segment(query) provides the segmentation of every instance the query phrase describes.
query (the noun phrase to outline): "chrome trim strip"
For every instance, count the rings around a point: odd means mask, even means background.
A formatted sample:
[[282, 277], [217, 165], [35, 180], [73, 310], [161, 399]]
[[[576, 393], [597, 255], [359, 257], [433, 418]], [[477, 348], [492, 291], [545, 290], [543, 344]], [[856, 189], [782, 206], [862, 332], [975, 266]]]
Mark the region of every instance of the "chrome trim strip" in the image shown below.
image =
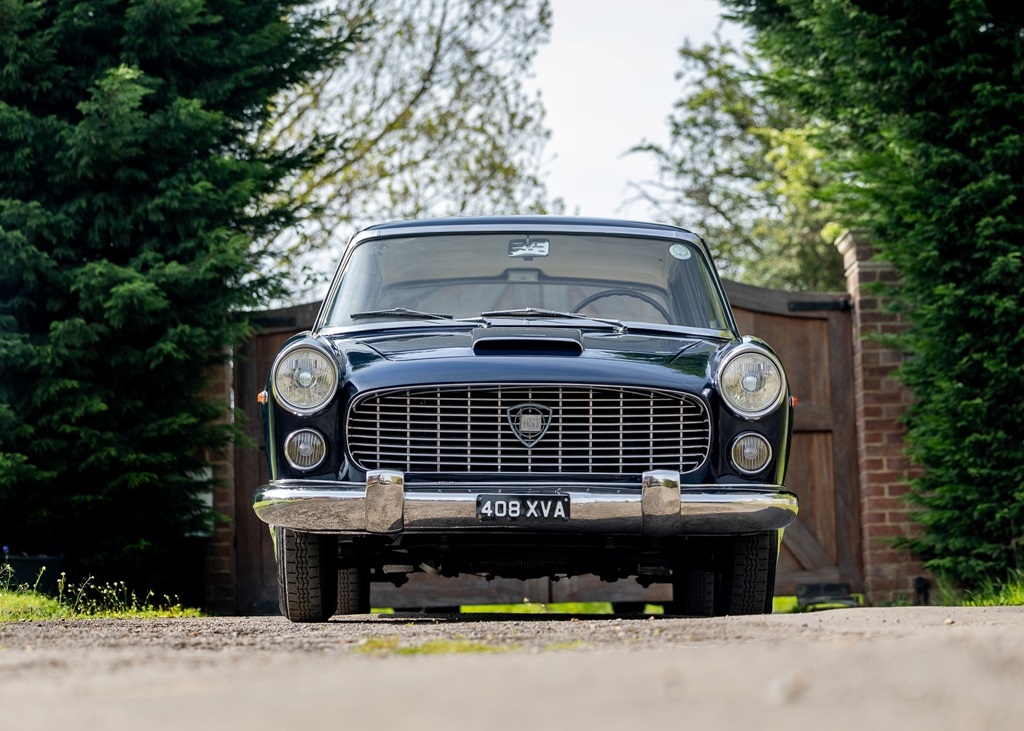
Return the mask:
[[[704, 535], [747, 533], [783, 529], [797, 517], [798, 503], [796, 496], [777, 485], [701, 485], [678, 487], [679, 514], [673, 511], [671, 477], [651, 473], [647, 488], [596, 483], [568, 485], [564, 483], [481, 483], [456, 486], [438, 483], [405, 485], [402, 494], [399, 520], [398, 483], [375, 481], [374, 485], [322, 480], [284, 480], [259, 487], [254, 494], [254, 508], [258, 517], [267, 524], [306, 531], [336, 533], [474, 531], [479, 532], [512, 531], [591, 534]], [[571, 496], [571, 517], [567, 523], [553, 524], [508, 523], [499, 526], [482, 524], [476, 516], [477, 493], [504, 493], [513, 494], [562, 494]], [[379, 489], [385, 490], [380, 499], [367, 497]], [[389, 481], [396, 473], [385, 471], [385, 475]]]

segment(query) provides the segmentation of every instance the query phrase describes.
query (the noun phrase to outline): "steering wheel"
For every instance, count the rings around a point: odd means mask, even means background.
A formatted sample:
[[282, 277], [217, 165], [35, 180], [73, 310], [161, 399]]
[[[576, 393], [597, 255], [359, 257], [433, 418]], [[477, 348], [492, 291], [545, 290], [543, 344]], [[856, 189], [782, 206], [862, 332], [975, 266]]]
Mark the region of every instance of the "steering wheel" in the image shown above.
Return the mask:
[[616, 296], [626, 296], [638, 299], [652, 306], [664, 319], [666, 323], [672, 323], [672, 317], [663, 305], [650, 296], [644, 293], [626, 289], [610, 289], [594, 293], [586, 297], [573, 307], [571, 313], [578, 313], [586, 306], [598, 300], [609, 297]]

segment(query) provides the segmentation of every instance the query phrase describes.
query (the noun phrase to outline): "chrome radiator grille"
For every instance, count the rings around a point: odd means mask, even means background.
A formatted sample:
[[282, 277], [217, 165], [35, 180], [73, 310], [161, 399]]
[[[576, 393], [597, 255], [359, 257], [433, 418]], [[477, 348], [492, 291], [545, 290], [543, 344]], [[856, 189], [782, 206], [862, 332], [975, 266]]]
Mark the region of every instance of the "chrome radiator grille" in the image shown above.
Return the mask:
[[707, 459], [710, 442], [710, 422], [704, 403], [692, 395], [640, 389], [600, 386], [514, 385], [429, 386], [369, 393], [355, 401], [349, 411], [346, 430], [347, 447], [352, 461], [362, 469], [393, 469], [409, 472], [467, 473], [472, 472], [558, 474], [562, 473], [627, 474], [653, 469], [695, 470]]

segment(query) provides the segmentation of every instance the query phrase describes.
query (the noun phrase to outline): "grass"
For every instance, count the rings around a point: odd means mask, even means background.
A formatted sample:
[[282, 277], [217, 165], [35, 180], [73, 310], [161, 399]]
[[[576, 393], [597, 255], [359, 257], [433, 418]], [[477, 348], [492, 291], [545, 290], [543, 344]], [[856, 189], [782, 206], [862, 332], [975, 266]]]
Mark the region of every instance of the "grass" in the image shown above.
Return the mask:
[[803, 610], [798, 604], [797, 597], [793, 596], [777, 596], [773, 598], [773, 608], [772, 613], [793, 613]]
[[518, 647], [514, 645], [496, 645], [460, 638], [449, 640], [431, 640], [418, 644], [405, 644], [399, 637], [392, 636], [380, 638], [368, 638], [361, 640], [357, 646], [357, 652], [375, 655], [425, 655], [493, 653], [513, 651]]
[[598, 615], [613, 614], [612, 604], [607, 602], [571, 603], [533, 603], [525, 602], [517, 604], [471, 605], [465, 605], [461, 607], [461, 613], [498, 613], [521, 614], [587, 614]]
[[93, 583], [91, 577], [78, 586], [70, 585], [64, 573], [57, 579], [57, 596], [50, 596], [38, 590], [45, 568], [41, 570], [33, 585], [15, 583], [13, 571], [9, 565], [0, 565], [0, 622], [98, 618], [148, 618], [201, 616], [200, 611], [181, 606], [177, 599], [165, 596], [158, 600], [152, 591], [140, 596], [122, 581], [100, 585]]
[[940, 586], [940, 594], [944, 601], [950, 593], [961, 605], [977, 607], [988, 606], [1024, 606], [1024, 570], [1017, 569], [1011, 572], [1006, 581], [1000, 582], [989, 580], [984, 581], [977, 589], [965, 591], [961, 595], [945, 586]]
[[[430, 640], [417, 644], [404, 643], [397, 635], [380, 638], [368, 638], [360, 641], [356, 648], [357, 652], [374, 655], [400, 655], [405, 656], [418, 655], [461, 654], [485, 654], [511, 652], [523, 649], [515, 643], [505, 644], [490, 644], [461, 637], [450, 640]], [[573, 650], [585, 647], [586, 643], [581, 640], [575, 641], [551, 643], [542, 647], [540, 651], [551, 652]]]

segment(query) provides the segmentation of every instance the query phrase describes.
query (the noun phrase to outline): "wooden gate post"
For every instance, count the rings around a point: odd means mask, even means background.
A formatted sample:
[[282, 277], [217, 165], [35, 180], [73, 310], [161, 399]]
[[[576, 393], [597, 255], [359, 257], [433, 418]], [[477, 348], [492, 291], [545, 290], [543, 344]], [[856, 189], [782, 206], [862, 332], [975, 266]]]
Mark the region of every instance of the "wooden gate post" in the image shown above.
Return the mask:
[[[222, 451], [205, 455], [215, 481], [212, 496], [212, 507], [217, 514], [226, 518], [215, 522], [206, 546], [204, 587], [204, 608], [208, 611], [220, 614], [234, 614], [236, 609], [236, 587], [235, 518], [236, 514], [234, 476], [235, 446], [229, 443]], [[208, 369], [205, 397], [224, 406], [224, 421], [234, 418], [230, 410], [233, 385], [233, 365], [231, 360]]]
[[855, 392], [863, 556], [864, 587], [867, 603], [874, 604], [902, 601], [914, 597], [914, 579], [924, 574], [923, 563], [909, 552], [892, 548], [889, 538], [914, 535], [919, 528], [910, 521], [906, 498], [915, 469], [906, 455], [904, 443], [905, 430], [899, 422], [911, 399], [910, 393], [892, 374], [902, 361], [901, 352], [880, 342], [880, 336], [896, 334], [906, 328], [907, 322], [901, 314], [889, 310], [887, 300], [871, 290], [874, 283], [898, 281], [898, 275], [890, 264], [874, 258], [874, 249], [864, 232], [847, 231], [836, 244], [843, 257], [849, 292], [853, 302], [854, 388]]

